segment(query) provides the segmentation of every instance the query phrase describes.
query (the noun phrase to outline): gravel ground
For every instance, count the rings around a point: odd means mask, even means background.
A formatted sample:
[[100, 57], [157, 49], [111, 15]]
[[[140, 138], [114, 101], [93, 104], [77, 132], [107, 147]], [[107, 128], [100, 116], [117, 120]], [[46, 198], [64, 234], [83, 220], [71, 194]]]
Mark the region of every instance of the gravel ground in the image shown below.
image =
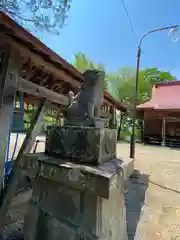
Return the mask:
[[[180, 240], [180, 150], [172, 150], [171, 148], [147, 146], [136, 144], [136, 158], [135, 165], [137, 177], [129, 180], [126, 187], [125, 196], [127, 208], [127, 219], [129, 240]], [[11, 221], [13, 222], [18, 219], [18, 224], [23, 221], [23, 215], [27, 207], [27, 201], [30, 197], [30, 193], [26, 193], [15, 198], [11, 207], [9, 214], [11, 216], [8, 225], [11, 226]], [[129, 154], [129, 144], [125, 143], [118, 143], [117, 148], [117, 157], [127, 158]], [[43, 151], [44, 147], [43, 143], [40, 143], [38, 147], [38, 151]], [[38, 139], [43, 140], [43, 136]], [[19, 200], [21, 200], [20, 207], [19, 206]], [[22, 143], [23, 136], [20, 141]]]
[[[126, 198], [127, 208], [127, 212], [128, 230], [129, 240], [137, 239], [138, 240], [176, 240], [180, 239], [180, 150], [173, 150], [169, 148], [149, 146], [145, 146], [138, 144], [136, 146], [136, 156], [135, 167], [139, 176], [135, 179], [130, 179], [127, 184]], [[129, 145], [125, 143], [118, 144], [118, 156], [127, 157], [129, 153]]]

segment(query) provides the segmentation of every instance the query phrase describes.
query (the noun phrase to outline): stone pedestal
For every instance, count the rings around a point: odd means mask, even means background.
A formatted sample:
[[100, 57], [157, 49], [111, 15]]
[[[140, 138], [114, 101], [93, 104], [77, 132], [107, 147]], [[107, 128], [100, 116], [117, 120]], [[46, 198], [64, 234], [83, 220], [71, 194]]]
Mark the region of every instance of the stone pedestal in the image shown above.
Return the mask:
[[102, 127], [98, 128], [99, 127], [79, 126], [67, 126], [69, 125], [61, 127], [53, 126], [48, 127], [47, 132], [46, 138], [45, 153], [51, 156], [57, 157], [71, 161], [79, 163], [93, 164], [97, 165], [110, 160], [116, 157], [116, 129], [110, 129]]
[[52, 240], [127, 240], [126, 218], [123, 187], [124, 182], [123, 171], [121, 167], [122, 161], [115, 159], [95, 167], [75, 164], [55, 158], [40, 154], [30, 154], [26, 155], [21, 167], [27, 170], [28, 174], [33, 180], [33, 195], [29, 205], [29, 209], [25, 219], [25, 224], [24, 228], [25, 240], [36, 240], [34, 239]]

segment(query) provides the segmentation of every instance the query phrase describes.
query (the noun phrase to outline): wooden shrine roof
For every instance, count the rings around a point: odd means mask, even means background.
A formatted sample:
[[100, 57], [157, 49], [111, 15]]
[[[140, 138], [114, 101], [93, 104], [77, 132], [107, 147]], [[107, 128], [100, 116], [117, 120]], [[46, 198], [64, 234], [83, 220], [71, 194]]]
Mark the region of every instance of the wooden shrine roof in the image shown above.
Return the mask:
[[175, 111], [180, 111], [180, 81], [169, 81], [167, 82], [163, 82], [157, 83], [153, 86], [152, 91], [152, 95], [151, 100], [137, 106], [137, 110], [139, 111], [152, 110], [167, 110], [172, 111], [177, 110]]
[[[39, 40], [14, 21], [7, 15], [1, 12], [0, 13], [0, 28], [1, 34], [3, 34], [7, 41], [12, 46], [18, 50], [23, 58], [22, 78], [52, 90], [60, 94], [67, 94], [69, 90], [73, 90], [76, 94], [79, 90], [83, 81], [83, 76], [79, 71], [66, 61], [49, 48]], [[118, 101], [113, 98], [109, 93], [105, 91], [104, 94], [104, 100], [108, 105], [112, 106], [121, 111], [126, 111], [126, 108]], [[31, 97], [32, 101], [35, 101], [34, 97]], [[29, 95], [25, 96], [30, 99]]]

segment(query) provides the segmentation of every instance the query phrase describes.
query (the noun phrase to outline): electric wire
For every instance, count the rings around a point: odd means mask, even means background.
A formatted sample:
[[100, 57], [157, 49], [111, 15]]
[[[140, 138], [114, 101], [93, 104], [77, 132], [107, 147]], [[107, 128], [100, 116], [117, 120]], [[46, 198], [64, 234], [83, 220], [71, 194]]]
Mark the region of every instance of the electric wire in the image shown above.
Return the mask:
[[137, 45], [138, 47], [138, 42], [134, 28], [130, 17], [128, 11], [127, 7], [124, 1], [125, 0], [121, 0], [124, 7], [124, 9], [125, 11], [130, 25], [134, 38]]

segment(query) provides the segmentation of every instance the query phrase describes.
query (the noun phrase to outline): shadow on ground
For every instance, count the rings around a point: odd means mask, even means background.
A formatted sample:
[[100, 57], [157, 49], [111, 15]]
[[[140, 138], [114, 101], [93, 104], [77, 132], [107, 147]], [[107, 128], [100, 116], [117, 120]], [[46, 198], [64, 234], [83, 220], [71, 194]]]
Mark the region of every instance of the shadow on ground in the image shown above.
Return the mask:
[[125, 197], [126, 209], [127, 221], [128, 239], [130, 240], [134, 240], [138, 223], [140, 219], [142, 212], [142, 208], [144, 205], [146, 191], [148, 186], [149, 176], [145, 174], [141, 174], [138, 170], [135, 170], [135, 174], [127, 181], [125, 189]]

